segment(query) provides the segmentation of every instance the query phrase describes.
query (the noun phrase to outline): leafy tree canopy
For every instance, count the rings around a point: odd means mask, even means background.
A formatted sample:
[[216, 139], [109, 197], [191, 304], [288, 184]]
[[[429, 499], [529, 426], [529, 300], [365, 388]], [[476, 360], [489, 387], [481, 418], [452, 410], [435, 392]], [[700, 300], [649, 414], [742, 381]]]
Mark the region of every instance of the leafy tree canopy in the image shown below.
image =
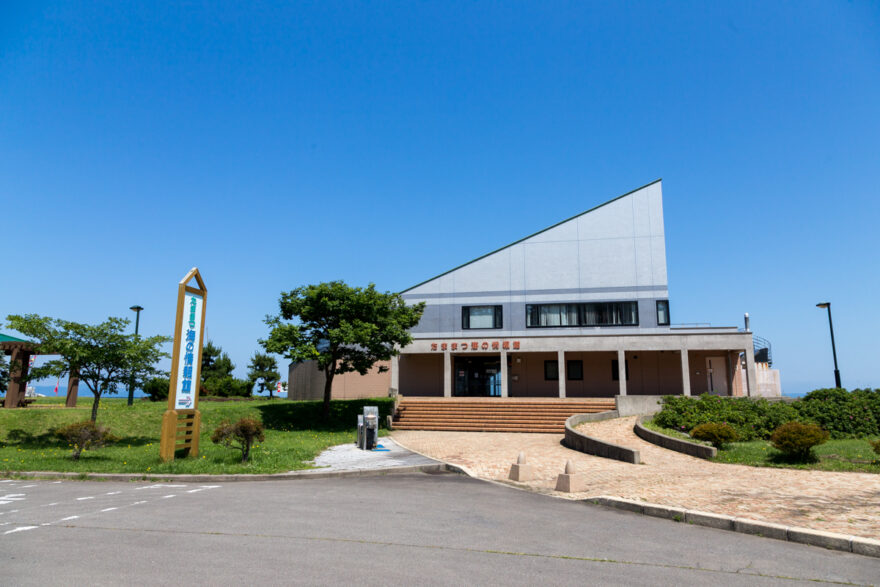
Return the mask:
[[282, 294], [279, 301], [280, 315], [267, 317], [265, 321], [270, 328], [269, 337], [259, 342], [269, 352], [284, 356], [295, 362], [314, 360], [325, 375], [324, 404], [324, 417], [328, 418], [333, 377], [338, 374], [357, 372], [363, 375], [378, 362], [386, 360], [399, 353], [398, 348], [409, 344], [412, 340], [409, 330], [418, 324], [424, 309], [424, 303], [408, 306], [399, 294], [376, 291], [374, 283], [365, 288], [351, 287], [341, 280], [313, 285], [303, 286]]
[[24, 315], [11, 315], [7, 317], [9, 327], [36, 340], [41, 353], [60, 355], [62, 359], [49, 361], [45, 365], [31, 369], [27, 380], [37, 380], [52, 376], [61, 376], [74, 369], [79, 372], [80, 381], [85, 383], [94, 396], [91, 417], [92, 422], [96, 420], [100, 399], [104, 393], [114, 394], [133, 377], [141, 380], [158, 372], [155, 365], [160, 359], [170, 356], [160, 348], [172, 339], [164, 336], [142, 337], [126, 332], [130, 323], [128, 319], [112, 317], [97, 325], [84, 324], [32, 314]]
[[273, 397], [273, 392], [277, 383], [281, 379], [276, 359], [270, 355], [256, 352], [251, 360], [249, 365], [248, 380], [252, 390], [254, 385], [258, 385], [260, 393], [268, 390], [270, 399]]

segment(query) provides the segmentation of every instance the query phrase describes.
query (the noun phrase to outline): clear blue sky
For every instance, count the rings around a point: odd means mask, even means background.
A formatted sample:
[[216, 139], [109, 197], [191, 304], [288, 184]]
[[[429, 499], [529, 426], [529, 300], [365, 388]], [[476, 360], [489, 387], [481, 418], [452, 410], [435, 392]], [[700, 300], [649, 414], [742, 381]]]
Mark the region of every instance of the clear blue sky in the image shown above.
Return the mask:
[[880, 5], [871, 2], [535, 3], [460, 2], [140, 3], [3, 3], [0, 9], [0, 209], [4, 254], [0, 315], [31, 312], [92, 323], [142, 304], [142, 334], [171, 334], [177, 281], [196, 264], [209, 286], [208, 335], [230, 353], [242, 375], [282, 290], [332, 278], [397, 291], [662, 176], [672, 321], [738, 325], [750, 311], [754, 332], [771, 340], [787, 394], [834, 383], [827, 317], [814, 303], [831, 300], [844, 386], [879, 386], [880, 276]]

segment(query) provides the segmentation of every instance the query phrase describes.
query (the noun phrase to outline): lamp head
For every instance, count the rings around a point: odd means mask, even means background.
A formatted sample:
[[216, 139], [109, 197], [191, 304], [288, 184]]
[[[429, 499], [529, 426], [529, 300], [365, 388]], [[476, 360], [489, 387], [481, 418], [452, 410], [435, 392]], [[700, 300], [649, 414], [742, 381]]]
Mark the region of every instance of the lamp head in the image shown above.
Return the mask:
[[144, 308], [138, 305], [135, 305], [131, 307], [130, 306], [130, 310], [137, 312], [142, 311]]
[[815, 305], [818, 307], [821, 308], [827, 308], [831, 306], [830, 302], [822, 302]]

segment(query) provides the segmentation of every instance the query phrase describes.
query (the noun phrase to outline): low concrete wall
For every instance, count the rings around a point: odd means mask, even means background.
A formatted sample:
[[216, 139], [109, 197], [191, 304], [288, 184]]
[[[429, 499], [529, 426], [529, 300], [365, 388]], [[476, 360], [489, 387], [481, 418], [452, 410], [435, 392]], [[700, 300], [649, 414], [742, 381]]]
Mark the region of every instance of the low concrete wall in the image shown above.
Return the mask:
[[616, 408], [621, 417], [636, 415], [643, 415], [656, 413], [660, 411], [662, 407], [662, 398], [665, 396], [655, 395], [615, 395]]
[[616, 411], [609, 411], [593, 414], [576, 414], [567, 419], [565, 425], [565, 437], [562, 443], [567, 447], [588, 454], [635, 464], [640, 464], [639, 451], [600, 440], [575, 431], [575, 427], [586, 422], [602, 421], [619, 417], [621, 415]]
[[647, 442], [675, 451], [699, 458], [706, 459], [714, 458], [718, 452], [716, 448], [686, 441], [665, 435], [647, 428], [642, 425], [644, 418], [642, 416], [636, 423], [634, 427], [634, 433]]

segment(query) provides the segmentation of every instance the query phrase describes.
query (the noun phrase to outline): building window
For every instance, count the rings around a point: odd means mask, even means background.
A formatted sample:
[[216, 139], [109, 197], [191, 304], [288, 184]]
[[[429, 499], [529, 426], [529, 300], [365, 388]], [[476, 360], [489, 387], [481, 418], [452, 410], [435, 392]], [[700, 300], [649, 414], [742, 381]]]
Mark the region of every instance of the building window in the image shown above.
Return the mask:
[[578, 381], [583, 380], [583, 360], [567, 360], [567, 368], [566, 375], [568, 380], [573, 380]]
[[[612, 381], [619, 381], [619, 363], [616, 359], [612, 361]], [[626, 380], [629, 380], [628, 360], [625, 361]]]
[[637, 301], [630, 302], [611, 302], [564, 304], [530, 304], [526, 306], [526, 325], [531, 328], [550, 327], [573, 327], [612, 326], [635, 326], [639, 325]]
[[670, 324], [669, 308], [669, 304], [668, 300], [656, 300], [657, 321], [658, 325], [662, 326], [666, 326]]
[[492, 306], [462, 306], [462, 329], [499, 329], [503, 327], [502, 312], [502, 306], [498, 305]]
[[559, 380], [558, 365], [558, 360], [544, 360], [544, 380]]

